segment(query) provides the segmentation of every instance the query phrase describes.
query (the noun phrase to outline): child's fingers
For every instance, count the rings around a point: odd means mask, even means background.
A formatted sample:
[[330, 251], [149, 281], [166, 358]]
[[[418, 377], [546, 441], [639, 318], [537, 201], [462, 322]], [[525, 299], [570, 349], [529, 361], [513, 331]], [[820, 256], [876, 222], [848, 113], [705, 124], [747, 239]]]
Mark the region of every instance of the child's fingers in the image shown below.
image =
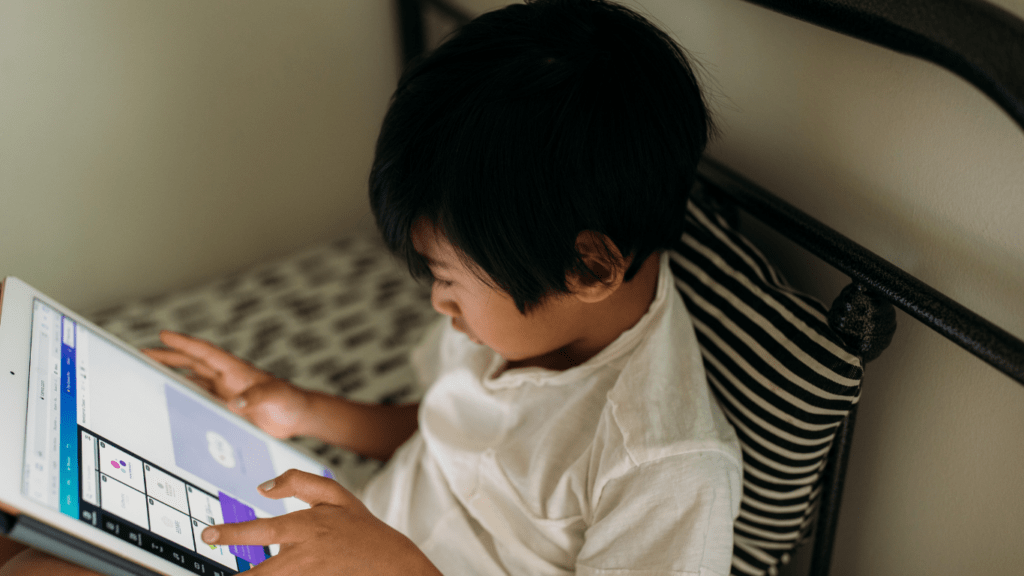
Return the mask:
[[269, 498], [278, 499], [288, 497], [295, 497], [314, 507], [325, 504], [340, 506], [345, 506], [360, 502], [353, 495], [334, 480], [294, 469], [290, 469], [278, 477], [259, 486], [260, 491]]
[[141, 351], [152, 359], [167, 366], [175, 368], [185, 368], [190, 370], [201, 377], [210, 380], [215, 380], [220, 376], [220, 372], [199, 359], [183, 352], [175, 350], [159, 349], [146, 349]]
[[173, 349], [199, 359], [220, 372], [226, 372], [248, 366], [247, 364], [235, 356], [207, 341], [171, 331], [163, 330], [160, 334], [160, 339], [164, 344]]
[[188, 375], [184, 377], [190, 381], [204, 389], [212, 394], [216, 395], [215, 385], [210, 381], [204, 378], [202, 378], [196, 375]]
[[305, 531], [310, 523], [302, 523], [302, 512], [296, 512], [272, 518], [257, 519], [239, 523], [224, 524], [208, 527], [202, 532], [201, 537], [206, 544], [229, 545], [247, 545], [264, 546], [274, 544], [288, 544], [300, 542], [306, 539]]

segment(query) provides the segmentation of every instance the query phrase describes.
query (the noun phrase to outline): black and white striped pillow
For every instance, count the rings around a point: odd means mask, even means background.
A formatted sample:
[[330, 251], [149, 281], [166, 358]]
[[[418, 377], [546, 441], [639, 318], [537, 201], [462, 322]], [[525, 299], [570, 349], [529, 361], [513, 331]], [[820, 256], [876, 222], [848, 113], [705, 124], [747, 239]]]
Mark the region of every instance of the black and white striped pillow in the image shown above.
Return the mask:
[[[824, 305], [790, 288], [766, 258], [721, 217], [692, 199], [686, 214], [686, 231], [670, 256], [676, 283], [694, 322], [709, 382], [740, 440], [744, 462], [743, 498], [736, 526], [732, 573], [736, 575], [775, 574], [778, 565], [808, 534], [820, 492], [821, 476], [837, 427], [859, 397], [863, 370], [861, 359], [844, 348], [838, 336], [828, 326]], [[692, 198], [700, 198], [699, 186]]]

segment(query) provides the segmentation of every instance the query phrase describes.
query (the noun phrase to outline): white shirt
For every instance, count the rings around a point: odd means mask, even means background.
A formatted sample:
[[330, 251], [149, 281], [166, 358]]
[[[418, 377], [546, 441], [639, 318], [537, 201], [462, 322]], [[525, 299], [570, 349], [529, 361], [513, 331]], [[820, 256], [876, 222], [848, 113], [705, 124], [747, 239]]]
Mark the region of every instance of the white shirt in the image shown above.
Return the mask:
[[641, 320], [586, 363], [562, 372], [533, 367], [510, 369], [493, 378], [505, 361], [488, 348], [475, 344], [445, 321], [434, 327], [412, 357], [419, 378], [430, 386], [419, 408], [419, 432], [400, 448], [384, 469], [368, 483], [361, 496], [371, 512], [410, 538], [445, 575], [627, 575], [728, 574], [732, 550], [732, 533], [741, 498], [741, 459], [737, 438], [709, 391], [690, 318], [674, 286], [667, 255], [662, 255], [656, 297]]

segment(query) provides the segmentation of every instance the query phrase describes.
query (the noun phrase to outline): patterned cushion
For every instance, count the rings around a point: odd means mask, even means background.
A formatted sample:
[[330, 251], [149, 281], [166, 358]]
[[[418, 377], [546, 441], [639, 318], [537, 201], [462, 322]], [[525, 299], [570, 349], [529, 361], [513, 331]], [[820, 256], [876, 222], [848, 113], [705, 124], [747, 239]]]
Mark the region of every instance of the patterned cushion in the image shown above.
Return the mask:
[[[343, 395], [358, 400], [390, 403], [416, 400], [417, 389], [407, 355], [436, 315], [429, 302], [429, 288], [416, 282], [378, 240], [359, 236], [298, 252], [282, 260], [263, 265], [190, 289], [89, 314], [92, 321], [137, 347], [158, 346], [160, 329], [176, 330], [208, 340], [270, 372], [306, 388]], [[292, 440], [331, 465], [338, 477], [351, 486], [362, 484], [379, 465], [309, 437]]]
[[788, 562], [788, 552], [807, 537], [820, 492], [821, 476], [837, 426], [860, 397], [861, 359], [846, 350], [828, 325], [824, 305], [791, 289], [765, 257], [718, 215], [701, 205], [702, 191], [695, 188], [686, 218], [686, 230], [670, 259], [677, 286], [694, 321], [709, 382], [740, 440], [744, 461], [743, 500], [736, 526], [732, 574], [776, 574], [779, 561]]

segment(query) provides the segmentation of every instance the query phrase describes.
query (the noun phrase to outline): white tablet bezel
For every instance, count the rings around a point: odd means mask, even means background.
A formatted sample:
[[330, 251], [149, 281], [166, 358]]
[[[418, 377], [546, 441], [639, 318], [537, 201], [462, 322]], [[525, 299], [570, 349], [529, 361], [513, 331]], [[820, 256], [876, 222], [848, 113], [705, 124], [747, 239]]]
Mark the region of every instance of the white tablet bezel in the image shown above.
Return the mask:
[[[282, 443], [228, 410], [208, 393], [173, 371], [148, 358], [136, 349], [18, 279], [7, 276], [0, 287], [0, 399], [0, 438], [4, 439], [0, 446], [0, 480], [0, 509], [16, 515], [24, 514], [71, 536], [151, 570], [171, 576], [195, 576], [193, 572], [85, 523], [30, 499], [22, 491], [27, 410], [29, 386], [30, 339], [32, 323], [33, 300], [37, 298], [173, 379], [185, 388], [199, 392], [205, 401], [247, 430], [271, 443]], [[322, 469], [327, 468], [313, 456], [295, 446], [285, 445], [288, 449], [307, 458]]]

